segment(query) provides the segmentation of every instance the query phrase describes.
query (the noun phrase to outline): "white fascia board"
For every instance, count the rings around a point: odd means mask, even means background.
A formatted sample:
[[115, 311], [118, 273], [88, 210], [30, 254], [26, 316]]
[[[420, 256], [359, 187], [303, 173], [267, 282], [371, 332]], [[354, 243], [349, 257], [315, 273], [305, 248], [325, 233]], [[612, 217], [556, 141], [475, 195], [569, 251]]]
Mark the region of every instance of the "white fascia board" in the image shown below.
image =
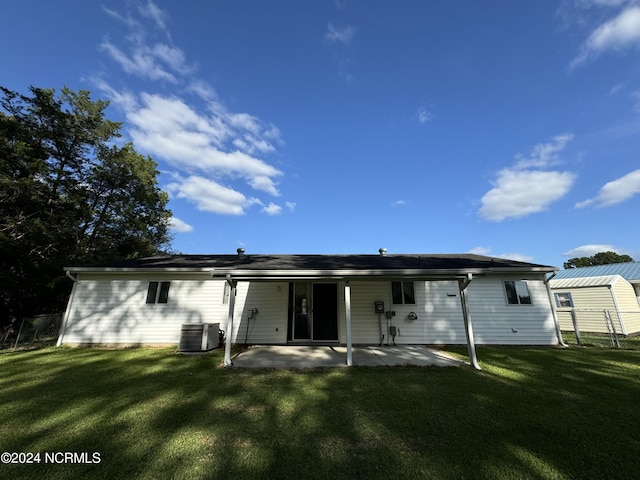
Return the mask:
[[524, 269], [516, 267], [501, 268], [445, 269], [420, 269], [364, 270], [288, 270], [272, 269], [268, 270], [252, 269], [216, 269], [212, 267], [197, 268], [189, 267], [157, 267], [143, 268], [127, 267], [123, 268], [109, 267], [64, 267], [64, 271], [73, 273], [112, 274], [151, 274], [164, 273], [187, 274], [208, 274], [214, 277], [224, 277], [228, 275], [237, 280], [264, 279], [300, 279], [304, 278], [315, 279], [347, 278], [360, 277], [415, 278], [432, 278], [436, 279], [447, 277], [452, 278], [465, 277], [470, 273], [474, 275], [541, 273], [556, 271], [548, 268], [536, 267]]

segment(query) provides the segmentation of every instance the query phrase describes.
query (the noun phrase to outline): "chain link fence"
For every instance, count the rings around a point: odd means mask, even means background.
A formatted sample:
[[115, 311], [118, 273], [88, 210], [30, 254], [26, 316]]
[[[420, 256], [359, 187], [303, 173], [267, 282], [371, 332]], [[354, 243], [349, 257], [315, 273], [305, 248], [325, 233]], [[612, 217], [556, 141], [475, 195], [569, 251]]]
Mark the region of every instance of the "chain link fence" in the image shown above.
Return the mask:
[[40, 315], [17, 322], [5, 329], [2, 333], [0, 339], [0, 349], [35, 346], [44, 345], [55, 344], [57, 340], [62, 323], [63, 317], [63, 313], [48, 314]]
[[600, 346], [612, 348], [629, 348], [640, 349], [640, 311], [618, 312], [609, 310], [589, 309], [563, 309], [556, 312], [565, 343], [583, 346]]

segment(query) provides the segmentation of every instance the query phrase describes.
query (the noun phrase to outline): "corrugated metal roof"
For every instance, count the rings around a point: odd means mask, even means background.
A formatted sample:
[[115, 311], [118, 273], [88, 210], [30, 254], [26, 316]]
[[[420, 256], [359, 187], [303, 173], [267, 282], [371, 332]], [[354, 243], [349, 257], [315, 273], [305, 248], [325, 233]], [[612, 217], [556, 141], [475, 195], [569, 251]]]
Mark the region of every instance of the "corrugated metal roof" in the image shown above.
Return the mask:
[[625, 263], [621, 263], [595, 266], [567, 269], [558, 271], [555, 279], [586, 277], [601, 276], [620, 275], [626, 280], [640, 280], [640, 262], [629, 262]]
[[625, 280], [619, 275], [611, 275], [609, 276], [604, 276], [582, 277], [560, 279], [554, 278], [549, 283], [550, 288], [555, 289], [575, 288], [582, 287], [593, 287], [610, 285], [619, 280]]

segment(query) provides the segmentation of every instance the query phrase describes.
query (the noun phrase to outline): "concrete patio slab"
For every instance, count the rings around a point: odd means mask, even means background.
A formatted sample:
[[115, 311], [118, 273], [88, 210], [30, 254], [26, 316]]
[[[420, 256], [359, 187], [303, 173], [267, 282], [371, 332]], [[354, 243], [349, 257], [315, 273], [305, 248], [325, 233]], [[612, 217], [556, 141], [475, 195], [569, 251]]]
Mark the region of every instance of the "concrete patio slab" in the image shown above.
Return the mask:
[[[234, 367], [243, 368], [303, 368], [326, 367], [346, 367], [347, 350], [345, 346], [252, 346], [235, 356], [232, 360]], [[427, 366], [459, 366], [467, 363], [425, 346], [354, 346], [352, 350], [353, 366], [399, 366], [404, 365]]]

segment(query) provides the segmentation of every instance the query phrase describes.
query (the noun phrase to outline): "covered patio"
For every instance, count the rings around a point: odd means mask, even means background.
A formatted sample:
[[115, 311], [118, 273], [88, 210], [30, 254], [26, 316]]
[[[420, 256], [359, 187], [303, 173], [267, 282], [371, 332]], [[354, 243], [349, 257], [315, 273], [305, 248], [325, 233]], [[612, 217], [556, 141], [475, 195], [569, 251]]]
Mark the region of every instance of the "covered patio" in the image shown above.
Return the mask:
[[[347, 351], [347, 346], [251, 346], [235, 356], [231, 360], [233, 366], [240, 368], [306, 368], [329, 367], [347, 367], [346, 357]], [[412, 345], [401, 346], [352, 346], [352, 361], [354, 366], [428, 366], [453, 367], [469, 364], [450, 356], [443, 352], [422, 346]]]

